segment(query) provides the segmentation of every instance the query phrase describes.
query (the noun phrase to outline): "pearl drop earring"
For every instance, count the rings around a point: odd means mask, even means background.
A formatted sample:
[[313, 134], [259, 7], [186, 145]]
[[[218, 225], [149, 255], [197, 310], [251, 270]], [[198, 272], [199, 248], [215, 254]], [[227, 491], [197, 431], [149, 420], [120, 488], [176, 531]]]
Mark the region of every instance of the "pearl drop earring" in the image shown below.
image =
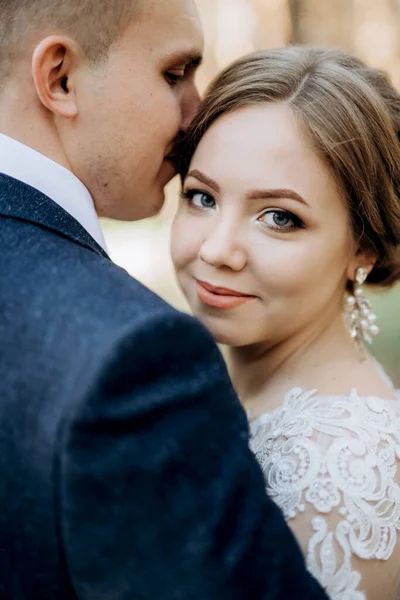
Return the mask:
[[364, 295], [363, 286], [368, 276], [368, 272], [364, 267], [359, 267], [356, 272], [354, 287], [353, 292], [349, 292], [346, 297], [345, 316], [346, 322], [351, 336], [355, 341], [359, 347], [363, 348], [365, 343], [372, 344], [373, 338], [379, 334], [379, 329], [376, 323], [376, 316], [372, 311], [370, 301]]

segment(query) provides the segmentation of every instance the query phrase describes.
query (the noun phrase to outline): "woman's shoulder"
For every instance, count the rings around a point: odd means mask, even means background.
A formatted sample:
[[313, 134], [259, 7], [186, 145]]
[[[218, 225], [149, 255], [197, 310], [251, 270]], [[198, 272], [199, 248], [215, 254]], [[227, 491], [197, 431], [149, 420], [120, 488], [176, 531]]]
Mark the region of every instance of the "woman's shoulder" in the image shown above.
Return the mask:
[[328, 394], [320, 394], [317, 389], [307, 390], [298, 387], [294, 387], [286, 394], [280, 407], [271, 413], [265, 413], [249, 423], [250, 427], [252, 440], [261, 436], [267, 439], [283, 436], [290, 438], [298, 436], [313, 437], [316, 433], [321, 441], [321, 433], [330, 438], [350, 436], [352, 438], [363, 437], [362, 432], [367, 430], [371, 432], [385, 431], [393, 433], [399, 431], [400, 407], [400, 392], [388, 393], [387, 397], [362, 395], [354, 387], [348, 395]]
[[306, 555], [308, 567], [325, 588], [332, 598], [343, 598], [342, 593], [358, 600], [365, 598], [360, 589], [368, 589], [374, 599], [375, 581], [369, 581], [368, 569], [364, 564], [365, 559], [381, 559], [394, 571], [394, 560], [400, 558], [395, 551], [397, 533], [400, 529], [400, 400], [360, 395], [354, 388], [348, 396], [319, 395], [317, 390], [306, 391], [294, 387], [287, 394], [281, 407], [271, 414], [265, 414], [251, 423], [251, 447], [258, 459], [264, 473], [268, 493], [279, 505], [292, 527]]
[[269, 492], [277, 501], [287, 518], [292, 518], [304, 510], [305, 503], [310, 503], [317, 512], [327, 513], [342, 502], [356, 498], [367, 502], [375, 498], [378, 489], [382, 499], [387, 495], [396, 498], [400, 517], [400, 470], [397, 465], [400, 458], [400, 400], [360, 396], [354, 388], [348, 396], [319, 395], [316, 390], [305, 391], [294, 387], [286, 396], [282, 406], [271, 414], [265, 414], [250, 423], [250, 445], [264, 472]]

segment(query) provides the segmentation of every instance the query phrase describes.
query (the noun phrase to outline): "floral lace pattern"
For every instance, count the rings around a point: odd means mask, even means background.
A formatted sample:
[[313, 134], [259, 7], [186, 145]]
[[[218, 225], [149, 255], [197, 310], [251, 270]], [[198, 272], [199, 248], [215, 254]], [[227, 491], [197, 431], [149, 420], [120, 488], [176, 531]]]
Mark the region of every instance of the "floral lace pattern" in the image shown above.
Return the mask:
[[[270, 414], [265, 414], [250, 424], [251, 434], [250, 446], [260, 463], [264, 473], [268, 493], [280, 507], [288, 521], [308, 509], [313, 513], [312, 524], [313, 532], [307, 544], [307, 567], [334, 600], [363, 600], [367, 597], [361, 589], [361, 574], [352, 568], [352, 555], [364, 559], [389, 559], [393, 552], [400, 527], [400, 492], [398, 466], [400, 455], [400, 409], [395, 400], [385, 400], [373, 397], [359, 397], [355, 390], [347, 397], [318, 396], [315, 390], [306, 392], [296, 387], [287, 394], [281, 408]], [[335, 512], [334, 524], [327, 518], [331, 511]]]

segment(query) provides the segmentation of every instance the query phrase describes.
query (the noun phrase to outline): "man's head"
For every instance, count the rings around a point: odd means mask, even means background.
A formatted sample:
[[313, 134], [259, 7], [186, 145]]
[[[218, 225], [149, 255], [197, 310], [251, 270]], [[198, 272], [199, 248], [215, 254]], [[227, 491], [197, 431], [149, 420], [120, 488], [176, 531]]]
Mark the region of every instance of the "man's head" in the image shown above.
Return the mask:
[[0, 36], [0, 130], [33, 147], [71, 170], [89, 188], [100, 216], [131, 220], [153, 215], [161, 208], [164, 198], [163, 188], [175, 173], [171, 159], [164, 160], [173, 153], [175, 142], [181, 131], [187, 128], [198, 107], [199, 99], [194, 82], [194, 75], [201, 58], [203, 43], [202, 30], [194, 0], [43, 0], [0, 0], [1, 19]]

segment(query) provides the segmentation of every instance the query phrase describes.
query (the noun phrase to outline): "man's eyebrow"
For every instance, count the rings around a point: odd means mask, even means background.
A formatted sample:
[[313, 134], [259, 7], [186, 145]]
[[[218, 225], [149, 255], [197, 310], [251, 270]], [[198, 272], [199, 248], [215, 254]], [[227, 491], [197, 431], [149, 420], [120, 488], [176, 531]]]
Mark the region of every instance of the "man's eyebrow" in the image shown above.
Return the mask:
[[170, 64], [183, 65], [183, 64], [192, 66], [192, 67], [196, 68], [200, 66], [203, 60], [203, 56], [201, 52], [196, 50], [190, 50], [186, 51], [181, 51], [173, 52], [167, 56], [166, 61]]

